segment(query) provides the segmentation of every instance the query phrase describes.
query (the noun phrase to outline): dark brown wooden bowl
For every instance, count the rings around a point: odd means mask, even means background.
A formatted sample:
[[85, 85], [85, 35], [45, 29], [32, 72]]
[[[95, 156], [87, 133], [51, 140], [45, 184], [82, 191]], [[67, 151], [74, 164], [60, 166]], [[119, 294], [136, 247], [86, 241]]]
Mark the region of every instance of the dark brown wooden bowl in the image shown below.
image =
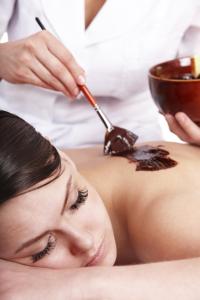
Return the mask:
[[159, 112], [164, 114], [169, 113], [173, 115], [178, 112], [185, 112], [196, 124], [200, 126], [200, 79], [193, 79], [185, 80], [180, 78], [186, 74], [192, 74], [193, 70], [193, 62], [191, 57], [184, 57], [162, 63], [155, 66], [150, 69], [148, 75], [150, 90], [155, 103], [159, 110]]

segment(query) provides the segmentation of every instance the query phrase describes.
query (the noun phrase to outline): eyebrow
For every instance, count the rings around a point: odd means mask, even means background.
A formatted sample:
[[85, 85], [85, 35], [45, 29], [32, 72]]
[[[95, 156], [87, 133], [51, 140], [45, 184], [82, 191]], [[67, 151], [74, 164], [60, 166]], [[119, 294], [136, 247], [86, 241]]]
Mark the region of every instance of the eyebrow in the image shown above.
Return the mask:
[[[19, 253], [21, 251], [25, 248], [29, 247], [32, 244], [38, 241], [48, 233], [51, 231], [48, 230], [44, 232], [38, 236], [28, 241], [23, 243], [15, 252], [15, 254]], [[69, 197], [70, 189], [70, 187], [72, 183], [72, 176], [71, 174], [67, 182], [66, 187], [64, 199], [64, 202], [61, 210], [60, 215], [63, 215], [66, 204]]]
[[60, 214], [63, 215], [66, 204], [69, 197], [71, 184], [72, 184], [72, 176], [71, 174], [67, 182], [66, 187], [65, 195], [64, 200], [63, 206], [61, 211]]

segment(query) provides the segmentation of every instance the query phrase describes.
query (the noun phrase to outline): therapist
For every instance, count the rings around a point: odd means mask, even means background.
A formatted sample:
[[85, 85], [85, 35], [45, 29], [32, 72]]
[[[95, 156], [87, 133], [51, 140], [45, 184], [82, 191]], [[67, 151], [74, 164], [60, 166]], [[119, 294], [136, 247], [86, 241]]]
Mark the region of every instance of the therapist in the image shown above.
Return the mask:
[[[158, 113], [152, 101], [148, 90], [147, 73], [149, 68], [153, 65], [166, 60], [172, 59], [178, 55], [191, 55], [200, 50], [200, 9], [199, 0], [142, 0], [138, 1], [128, 0], [56, 0], [0, 0], [0, 7], [1, 14], [0, 23], [0, 35], [7, 31], [9, 41], [0, 45], [0, 108], [16, 113], [24, 118], [55, 143], [60, 148], [74, 147], [102, 143], [105, 129], [93, 110], [87, 102], [79, 92], [78, 84], [84, 84], [86, 79], [88, 86], [99, 104], [110, 119], [114, 124], [129, 129], [139, 135], [140, 141], [160, 139], [161, 135], [158, 123]], [[35, 21], [36, 16], [40, 18], [49, 32], [41, 32]], [[169, 121], [170, 115], [168, 121], [174, 131], [174, 120]], [[55, 36], [60, 36], [62, 44]]]

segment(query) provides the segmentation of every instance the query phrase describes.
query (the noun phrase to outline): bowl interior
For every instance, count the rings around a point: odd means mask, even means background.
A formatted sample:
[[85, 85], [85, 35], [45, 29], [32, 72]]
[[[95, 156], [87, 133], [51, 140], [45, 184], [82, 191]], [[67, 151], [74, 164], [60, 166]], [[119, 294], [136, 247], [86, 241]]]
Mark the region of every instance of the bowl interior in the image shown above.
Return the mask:
[[150, 75], [156, 77], [160, 79], [167, 80], [180, 80], [182, 81], [181, 77], [186, 74], [191, 74], [193, 70], [193, 67], [192, 58], [188, 57], [184, 57], [186, 58], [181, 58], [162, 63], [155, 66], [150, 69]]

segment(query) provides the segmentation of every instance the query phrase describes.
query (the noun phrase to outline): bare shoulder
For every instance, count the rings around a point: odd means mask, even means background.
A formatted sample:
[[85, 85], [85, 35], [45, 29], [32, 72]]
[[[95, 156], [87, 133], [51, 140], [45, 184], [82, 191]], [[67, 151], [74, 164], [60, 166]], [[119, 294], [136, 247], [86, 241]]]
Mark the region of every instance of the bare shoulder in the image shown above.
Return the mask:
[[120, 157], [109, 157], [103, 156], [103, 151], [102, 146], [88, 149], [82, 149], [68, 150], [67, 153], [75, 162], [78, 168], [97, 188], [100, 187], [102, 195], [106, 197], [108, 193], [112, 189], [120, 190], [119, 196], [123, 201], [120, 203], [127, 203], [127, 217], [130, 237], [134, 250], [141, 254], [140, 261], [155, 261], [200, 256], [200, 240], [199, 236], [200, 220], [200, 192], [199, 187], [200, 165], [200, 148], [194, 146], [183, 144], [161, 142], [147, 143], [153, 146], [161, 146], [169, 152], [170, 157], [178, 162], [176, 167], [156, 172], [150, 172], [146, 171], [136, 172], [134, 163], [130, 163], [127, 159]]
[[[80, 172], [91, 176], [89, 177], [97, 176], [101, 177], [108, 176], [115, 178], [120, 174], [121, 180], [129, 182], [131, 187], [133, 180], [138, 181], [142, 184], [141, 181], [148, 185], [152, 185], [152, 181], [156, 183], [159, 179], [160, 185], [164, 189], [167, 183], [167, 179], [168, 177], [173, 184], [173, 186], [179, 183], [179, 178], [188, 180], [188, 183], [194, 181], [196, 182], [200, 172], [200, 147], [196, 147], [184, 144], [161, 142], [156, 142], [146, 143], [149, 145], [155, 147], [159, 146], [168, 151], [171, 158], [177, 162], [177, 167], [155, 172], [144, 171], [140, 172], [136, 172], [136, 165], [134, 162], [130, 163], [126, 158], [120, 157], [103, 156], [103, 146], [101, 145], [90, 148], [68, 149], [66, 152], [75, 163]], [[136, 147], [139, 147], [143, 144], [136, 144]]]
[[[88, 164], [91, 162], [107, 161], [108, 156], [104, 156], [103, 151], [103, 145], [99, 145], [94, 147], [82, 148], [66, 149], [64, 152], [71, 157], [71, 158], [77, 165], [81, 165]], [[167, 150], [168, 150], [172, 158], [177, 158], [192, 159], [199, 158], [200, 152], [200, 147], [193, 146], [188, 144], [159, 141], [154, 141], [156, 142], [146, 142], [145, 144], [150, 145], [148, 146], [158, 147], [156, 146], [162, 147]], [[143, 146], [144, 144], [139, 143], [135, 145], [138, 147]], [[119, 156], [117, 159], [120, 161], [120, 160]], [[115, 162], [116, 164], [116, 156], [115, 158]]]
[[[103, 146], [100, 146], [89, 148], [69, 149], [65, 151], [69, 156], [75, 163], [80, 172], [84, 172], [90, 173], [94, 175], [99, 175], [104, 176], [108, 175], [116, 177], [115, 176], [120, 173], [121, 177], [130, 178], [130, 182], [134, 176], [135, 180], [149, 181], [153, 180], [162, 182], [166, 181], [166, 177], [171, 177], [174, 181], [174, 183], [179, 182], [178, 177], [183, 178], [183, 176], [190, 181], [199, 176], [200, 168], [200, 147], [196, 147], [184, 144], [172, 143], [162, 142], [152, 142], [147, 144], [154, 147], [161, 147], [169, 152], [169, 156], [177, 162], [177, 167], [156, 172], [151, 172], [147, 171], [137, 172], [135, 171], [136, 165], [134, 162], [130, 163], [126, 158], [120, 157], [112, 157], [103, 155]], [[136, 147], [139, 147], [143, 144], [137, 144]]]
[[83, 148], [77, 148], [67, 149], [63, 151], [74, 161], [74, 163], [78, 166], [90, 164], [91, 161], [97, 161], [100, 159], [102, 160], [103, 156], [104, 158], [103, 151], [103, 146], [99, 145], [99, 146]]
[[200, 220], [200, 192], [195, 191], [192, 195], [188, 193], [187, 195], [183, 193], [167, 195], [161, 199], [156, 199], [149, 204], [140, 216], [140, 219], [138, 223], [137, 230], [133, 227], [129, 226], [129, 230], [133, 232], [134, 228], [134, 236], [132, 235], [133, 246], [140, 255], [140, 260], [146, 262], [180, 259], [195, 257], [200, 257], [200, 240], [199, 236]]
[[105, 156], [103, 153], [103, 146], [98, 146], [94, 147], [87, 148], [69, 149], [64, 152], [73, 160], [80, 172], [84, 172], [88, 171], [89, 172], [96, 173], [107, 172], [108, 170], [112, 173], [116, 172], [116, 168], [118, 168], [123, 165], [127, 165], [127, 161], [126, 159], [121, 157], [117, 157]]

